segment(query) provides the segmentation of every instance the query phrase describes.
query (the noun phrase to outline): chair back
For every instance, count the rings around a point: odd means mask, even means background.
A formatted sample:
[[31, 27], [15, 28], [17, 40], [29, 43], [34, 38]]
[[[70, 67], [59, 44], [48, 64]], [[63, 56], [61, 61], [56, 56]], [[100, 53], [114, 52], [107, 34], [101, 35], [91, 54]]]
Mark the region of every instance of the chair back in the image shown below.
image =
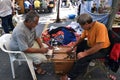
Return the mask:
[[[25, 52], [17, 51], [11, 51], [9, 45], [11, 38], [11, 34], [5, 34], [1, 36], [0, 39], [1, 43], [0, 41], [0, 46], [1, 50], [7, 53], [9, 53], [9, 56], [11, 65], [12, 75], [15, 80], [15, 74], [14, 65], [14, 61], [18, 61], [19, 63], [19, 65], [21, 65], [21, 61], [26, 61], [27, 63], [33, 78], [33, 80], [37, 80], [36, 75], [34, 69], [32, 60], [28, 60], [28, 59], [24, 53]], [[15, 54], [15, 55], [14, 56], [14, 54]]]
[[10, 50], [9, 43], [10, 43], [11, 35], [12, 34], [5, 34], [0, 37], [1, 44], [0, 42], [0, 47], [5, 47], [5, 49]]

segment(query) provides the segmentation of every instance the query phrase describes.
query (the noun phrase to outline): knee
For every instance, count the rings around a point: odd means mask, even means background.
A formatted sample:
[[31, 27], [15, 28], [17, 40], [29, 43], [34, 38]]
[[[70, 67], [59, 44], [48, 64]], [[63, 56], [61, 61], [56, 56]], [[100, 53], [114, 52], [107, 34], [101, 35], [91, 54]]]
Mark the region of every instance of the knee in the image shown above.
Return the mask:
[[34, 65], [35, 64], [41, 64], [41, 63], [46, 61], [48, 59], [44, 56], [36, 58], [33, 60]]

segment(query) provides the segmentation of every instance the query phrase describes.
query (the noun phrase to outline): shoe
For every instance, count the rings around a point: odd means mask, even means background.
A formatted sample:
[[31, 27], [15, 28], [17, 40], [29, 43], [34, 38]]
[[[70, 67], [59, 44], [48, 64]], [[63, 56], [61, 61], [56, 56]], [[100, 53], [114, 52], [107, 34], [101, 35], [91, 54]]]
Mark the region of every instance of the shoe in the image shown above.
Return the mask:
[[42, 75], [46, 74], [46, 71], [40, 68], [37, 68], [35, 71], [36, 73]]

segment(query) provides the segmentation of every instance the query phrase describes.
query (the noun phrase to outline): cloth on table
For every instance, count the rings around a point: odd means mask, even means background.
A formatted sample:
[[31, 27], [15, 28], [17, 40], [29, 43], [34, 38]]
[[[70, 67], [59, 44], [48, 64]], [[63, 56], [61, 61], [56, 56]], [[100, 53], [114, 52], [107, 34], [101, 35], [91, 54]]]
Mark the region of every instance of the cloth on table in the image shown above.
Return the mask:
[[52, 46], [54, 46], [54, 44], [59, 45], [66, 45], [70, 43], [71, 42], [75, 42], [76, 41], [76, 37], [74, 33], [75, 31], [73, 29], [69, 29], [65, 27], [61, 26], [63, 27], [58, 27], [49, 31], [49, 29], [42, 33], [42, 36], [43, 42], [50, 44]]

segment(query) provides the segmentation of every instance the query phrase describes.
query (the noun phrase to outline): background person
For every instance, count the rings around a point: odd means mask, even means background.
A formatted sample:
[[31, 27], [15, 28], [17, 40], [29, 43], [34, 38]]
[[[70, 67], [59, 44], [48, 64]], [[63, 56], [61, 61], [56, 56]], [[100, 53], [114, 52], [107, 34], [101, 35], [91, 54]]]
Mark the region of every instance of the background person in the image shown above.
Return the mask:
[[47, 9], [48, 7], [48, 12], [51, 13], [53, 12], [53, 8], [55, 7], [54, 3], [55, 5], [54, 0], [50, 0], [48, 3]]
[[34, 3], [34, 8], [36, 11], [40, 11], [40, 10], [41, 5], [40, 7], [41, 3], [39, 0], [35, 0]]
[[44, 54], [45, 53], [48, 51], [48, 48], [44, 48], [44, 47], [39, 37], [40, 36], [36, 36], [36, 30], [35, 28], [37, 24], [38, 26], [39, 16], [36, 12], [32, 11], [31, 11], [27, 13], [24, 21], [17, 24], [17, 25], [13, 31], [11, 40], [10, 45], [10, 49], [16, 51], [23, 51], [26, 55], [28, 59], [32, 60], [36, 69], [36, 72], [40, 74], [44, 74], [45, 72], [45, 70], [41, 69], [40, 65], [43, 61], [47, 60]]
[[29, 0], [29, 2], [31, 3], [33, 10], [34, 8], [34, 0]]
[[92, 14], [93, 13], [97, 13], [97, 6], [96, 5], [98, 4], [94, 3], [93, 4], [93, 5], [91, 9]]
[[25, 0], [24, 3], [25, 13], [29, 12], [30, 10], [31, 8], [32, 10], [32, 4], [28, 1], [30, 0]]
[[12, 1], [10, 0], [0, 0], [0, 17], [2, 21], [2, 27], [5, 33], [8, 33], [14, 29], [14, 26], [12, 22], [12, 16], [14, 12], [12, 4]]
[[[76, 43], [72, 48], [68, 50], [68, 53], [70, 53], [73, 49], [74, 48], [77, 46], [77, 52], [76, 50], [78, 60], [77, 60], [73, 66], [73, 67], [69, 73], [68, 72], [67, 76], [63, 76], [62, 78], [63, 80], [67, 80], [68, 78], [68, 77], [72, 79], [70, 80], [73, 80], [79, 76], [81, 76], [82, 77], [85, 73], [89, 64], [89, 62], [93, 59], [99, 58], [103, 58], [107, 56], [110, 44], [109, 37], [108, 38], [108, 33], [107, 29], [105, 25], [99, 22], [95, 21], [93, 21], [92, 17], [90, 15], [83, 13], [85, 14], [81, 14], [78, 18], [77, 21], [81, 26], [84, 30], [79, 38], [79, 39]], [[86, 41], [84, 41], [84, 38], [87, 38], [87, 44]]]

